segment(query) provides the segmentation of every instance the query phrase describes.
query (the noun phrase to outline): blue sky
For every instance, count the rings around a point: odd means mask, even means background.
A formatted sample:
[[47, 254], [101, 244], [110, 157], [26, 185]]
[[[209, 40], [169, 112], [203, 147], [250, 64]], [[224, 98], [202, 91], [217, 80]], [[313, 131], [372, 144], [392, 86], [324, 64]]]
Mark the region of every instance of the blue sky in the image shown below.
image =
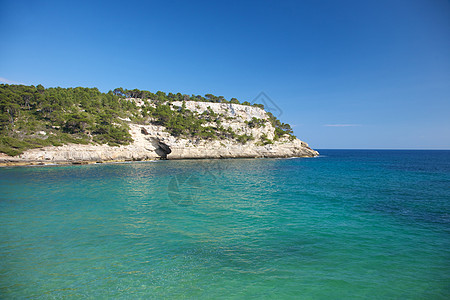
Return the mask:
[[202, 95], [209, 93], [250, 102], [263, 90], [282, 111], [280, 119], [291, 124], [297, 136], [315, 148], [424, 149], [450, 149], [450, 2], [445, 0], [375, 0], [235, 1], [4, 1], [0, 3], [0, 23], [2, 30], [2, 41], [0, 49], [0, 81], [8, 83], [42, 84], [47, 87], [73, 87], [77, 86], [98, 87], [102, 92], [119, 87]]

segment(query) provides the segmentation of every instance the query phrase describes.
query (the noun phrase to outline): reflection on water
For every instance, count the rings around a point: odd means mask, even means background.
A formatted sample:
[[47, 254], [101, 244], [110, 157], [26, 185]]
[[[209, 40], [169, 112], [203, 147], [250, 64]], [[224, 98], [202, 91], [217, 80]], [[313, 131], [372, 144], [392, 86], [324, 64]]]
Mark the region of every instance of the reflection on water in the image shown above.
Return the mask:
[[409, 154], [400, 160], [397, 152], [390, 158], [389, 153], [325, 152], [321, 159], [290, 159], [171, 161], [106, 165], [0, 169], [0, 294], [10, 298], [87, 298], [217, 298], [226, 295], [237, 298], [294, 298], [301, 294], [307, 298], [351, 298], [355, 296], [391, 298], [446, 298], [448, 291], [449, 250], [448, 189], [449, 175], [436, 158], [433, 172], [411, 171], [385, 166], [399, 164], [415, 164]]

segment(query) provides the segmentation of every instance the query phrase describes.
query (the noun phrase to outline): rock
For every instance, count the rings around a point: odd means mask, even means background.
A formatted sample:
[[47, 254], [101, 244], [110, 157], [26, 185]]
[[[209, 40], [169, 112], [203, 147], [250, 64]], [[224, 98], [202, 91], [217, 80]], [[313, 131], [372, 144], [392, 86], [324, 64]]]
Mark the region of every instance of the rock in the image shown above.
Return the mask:
[[158, 144], [161, 149], [167, 154], [170, 154], [172, 152], [169, 146], [161, 142], [158, 143], [160, 144]]
[[[298, 139], [291, 140], [287, 137], [268, 145], [261, 145], [261, 137], [266, 136], [269, 140], [274, 138], [274, 129], [268, 120], [269, 118], [266, 112], [260, 108], [235, 104], [186, 101], [186, 108], [201, 113], [210, 108], [217, 114], [223, 114], [221, 125], [225, 128], [231, 128], [240, 134], [252, 135], [255, 139], [244, 144], [238, 142], [234, 140], [205, 140], [197, 138], [180, 138], [171, 136], [163, 126], [130, 124], [130, 133], [133, 139], [133, 143], [129, 145], [116, 147], [105, 145], [90, 145], [70, 144], [57, 147], [53, 146], [28, 150], [18, 156], [12, 157], [0, 152], [0, 165], [48, 163], [78, 163], [118, 161], [127, 161], [167, 159], [210, 158], [246, 158], [269, 157], [312, 157], [317, 156], [318, 152], [310, 148], [308, 144]], [[263, 126], [250, 128], [246, 122], [253, 118], [267, 120]], [[182, 106], [181, 102], [173, 102], [174, 106]]]
[[142, 127], [141, 128], [141, 133], [145, 135], [149, 135], [149, 134], [146, 128]]

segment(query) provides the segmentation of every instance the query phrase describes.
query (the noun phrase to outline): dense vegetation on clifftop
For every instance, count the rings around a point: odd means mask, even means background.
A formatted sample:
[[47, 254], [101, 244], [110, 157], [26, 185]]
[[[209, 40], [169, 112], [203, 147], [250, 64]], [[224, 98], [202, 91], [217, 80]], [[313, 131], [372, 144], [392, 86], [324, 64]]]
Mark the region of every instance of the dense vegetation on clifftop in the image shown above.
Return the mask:
[[[184, 104], [178, 109], [171, 108], [171, 101], [195, 101], [252, 105], [248, 102], [241, 103], [236, 99], [227, 100], [223, 97], [209, 94], [202, 96], [188, 95], [159, 92], [154, 94], [148, 91], [116, 89], [107, 93], [102, 93], [96, 88], [45, 88], [41, 85], [35, 86], [14, 85], [0, 84], [0, 151], [9, 155], [17, 155], [28, 149], [52, 145], [57, 146], [69, 143], [84, 144], [92, 143], [107, 144], [114, 146], [123, 145], [132, 142], [127, 122], [142, 124], [155, 124], [165, 126], [170, 133], [175, 136], [188, 136], [205, 139], [234, 139], [243, 143], [253, 139], [253, 136], [240, 135], [227, 128], [221, 127], [221, 118], [226, 116], [219, 116], [209, 109], [201, 115], [186, 109]], [[269, 112], [270, 121], [275, 128], [275, 140], [285, 134], [292, 136], [292, 130], [288, 124], [282, 123]], [[151, 99], [146, 105], [137, 106], [135, 101], [128, 101], [127, 98]], [[265, 120], [254, 119], [248, 122], [248, 126], [264, 126]], [[253, 104], [253, 106], [264, 108], [262, 104]], [[272, 143], [268, 139], [263, 143]]]

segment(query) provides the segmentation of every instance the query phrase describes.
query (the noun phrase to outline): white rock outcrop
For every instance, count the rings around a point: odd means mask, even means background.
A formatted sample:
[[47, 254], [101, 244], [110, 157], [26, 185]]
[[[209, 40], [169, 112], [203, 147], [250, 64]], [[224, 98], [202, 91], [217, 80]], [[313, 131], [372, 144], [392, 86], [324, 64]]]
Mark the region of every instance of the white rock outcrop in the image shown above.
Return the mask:
[[[180, 138], [170, 135], [164, 127], [155, 125], [141, 125], [129, 123], [130, 133], [134, 141], [129, 145], [116, 147], [105, 145], [88, 145], [70, 144], [57, 147], [53, 146], [28, 150], [20, 155], [13, 157], [0, 153], [0, 164], [30, 164], [63, 163], [101, 162], [114, 161], [129, 161], [152, 160], [163, 158], [172, 159], [229, 158], [284, 157], [310, 157], [317, 156], [318, 152], [312, 149], [304, 142], [297, 139], [291, 140], [287, 137], [281, 138], [272, 144], [262, 145], [261, 138], [274, 139], [274, 129], [269, 120], [267, 113], [262, 108], [235, 104], [186, 101], [186, 108], [199, 114], [210, 109], [221, 116], [221, 125], [225, 128], [231, 128], [238, 134], [252, 135], [255, 139], [244, 144], [231, 139], [227, 140], [205, 140], [193, 138]], [[251, 121], [253, 117], [265, 121], [264, 125], [251, 127], [246, 122]], [[182, 102], [172, 102], [173, 109], [181, 108]]]

